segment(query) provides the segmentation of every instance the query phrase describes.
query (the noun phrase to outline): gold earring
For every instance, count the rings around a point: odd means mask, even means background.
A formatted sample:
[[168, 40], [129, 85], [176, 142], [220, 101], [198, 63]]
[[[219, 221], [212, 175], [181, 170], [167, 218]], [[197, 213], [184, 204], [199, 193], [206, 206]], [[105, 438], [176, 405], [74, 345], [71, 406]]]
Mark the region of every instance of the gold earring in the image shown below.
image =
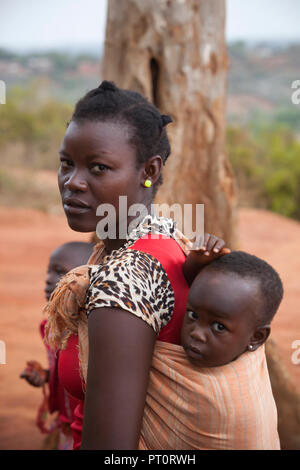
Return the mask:
[[146, 179], [144, 183], [144, 186], [148, 188], [149, 188], [153, 185], [152, 184], [151, 180], [147, 179]]

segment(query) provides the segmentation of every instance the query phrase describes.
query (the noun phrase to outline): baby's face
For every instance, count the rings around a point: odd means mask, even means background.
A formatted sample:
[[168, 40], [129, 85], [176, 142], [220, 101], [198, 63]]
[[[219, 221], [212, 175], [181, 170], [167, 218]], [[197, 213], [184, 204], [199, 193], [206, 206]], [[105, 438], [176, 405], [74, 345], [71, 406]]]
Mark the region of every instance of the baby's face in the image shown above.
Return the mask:
[[235, 274], [218, 272], [206, 268], [197, 277], [192, 284], [189, 294], [186, 312], [181, 333], [181, 343], [190, 361], [200, 367], [212, 367], [224, 365], [234, 360], [246, 350], [257, 323], [257, 316], [261, 303], [259, 289], [257, 281], [243, 278]]
[[65, 275], [68, 271], [72, 269], [73, 265], [70, 263], [68, 254], [67, 249], [59, 248], [54, 251], [53, 252], [50, 257], [47, 273], [45, 292], [46, 298], [48, 301], [57, 284], [63, 275]]

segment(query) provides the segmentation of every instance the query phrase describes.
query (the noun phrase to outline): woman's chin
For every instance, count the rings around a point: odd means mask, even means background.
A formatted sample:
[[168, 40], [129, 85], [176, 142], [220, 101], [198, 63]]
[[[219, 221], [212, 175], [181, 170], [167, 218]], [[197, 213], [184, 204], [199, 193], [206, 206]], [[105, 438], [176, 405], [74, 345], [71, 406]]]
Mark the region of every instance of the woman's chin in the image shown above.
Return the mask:
[[91, 224], [88, 224], [82, 220], [82, 221], [79, 220], [72, 217], [67, 217], [69, 227], [74, 231], [81, 232], [95, 232], [96, 229], [95, 225]]

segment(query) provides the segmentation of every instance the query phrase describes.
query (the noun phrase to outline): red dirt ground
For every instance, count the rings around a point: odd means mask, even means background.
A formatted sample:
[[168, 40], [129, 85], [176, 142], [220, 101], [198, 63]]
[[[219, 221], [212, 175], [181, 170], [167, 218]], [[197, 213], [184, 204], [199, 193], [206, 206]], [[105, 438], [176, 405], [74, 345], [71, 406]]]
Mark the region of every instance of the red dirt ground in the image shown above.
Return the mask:
[[[44, 280], [49, 255], [53, 249], [62, 243], [72, 240], [88, 241], [89, 235], [76, 233], [69, 229], [63, 215], [48, 215], [32, 210], [0, 208], [1, 231], [0, 238], [1, 279], [0, 306], [1, 323], [0, 338], [6, 345], [6, 365], [0, 365], [0, 449], [40, 449], [43, 438], [34, 423], [37, 408], [41, 400], [41, 391], [30, 386], [23, 380], [19, 379], [19, 373], [23, 369], [26, 360], [36, 359], [46, 366], [46, 354], [37, 328], [42, 318], [42, 308], [44, 304]], [[300, 270], [299, 242], [300, 238], [300, 224], [272, 213], [257, 210], [243, 209], [240, 213], [239, 226], [240, 248], [257, 255], [269, 262], [279, 271], [285, 286], [285, 297], [280, 310], [274, 320], [272, 334], [278, 345], [284, 361], [295, 382], [300, 384], [300, 366], [292, 364], [291, 357], [293, 350], [291, 346], [294, 340], [300, 340], [300, 317], [299, 313], [300, 285], [297, 277]]]

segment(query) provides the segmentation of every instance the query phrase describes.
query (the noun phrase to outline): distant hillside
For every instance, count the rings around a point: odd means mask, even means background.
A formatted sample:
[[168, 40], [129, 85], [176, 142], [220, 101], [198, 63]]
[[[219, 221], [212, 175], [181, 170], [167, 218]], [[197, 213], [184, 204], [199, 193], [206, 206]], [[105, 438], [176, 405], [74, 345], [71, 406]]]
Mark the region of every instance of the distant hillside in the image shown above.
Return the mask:
[[88, 90], [98, 85], [101, 79], [101, 68], [102, 48], [97, 53], [92, 48], [90, 53], [73, 53], [69, 51], [48, 51], [36, 53], [29, 53], [19, 54], [0, 49], [0, 79], [5, 81], [8, 91], [13, 87], [17, 86], [23, 88], [33, 83], [37, 90], [37, 99], [51, 99], [72, 104]]
[[291, 86], [294, 81], [300, 78], [300, 44], [288, 44], [268, 43], [248, 44], [244, 42], [236, 42], [228, 45], [229, 65], [228, 88], [228, 121], [246, 121], [254, 117], [255, 113], [275, 114], [279, 121], [289, 121], [300, 126], [300, 108], [292, 104], [291, 99], [292, 91]]
[[[271, 115], [273, 120], [287, 123], [296, 129], [300, 130], [300, 106], [296, 106], [291, 103], [291, 85], [295, 80], [300, 79], [300, 44], [278, 43], [279, 42], [258, 43], [235, 42], [228, 44], [229, 65], [228, 78], [228, 93], [227, 106], [229, 123], [246, 123], [250, 120], [256, 120], [260, 115], [264, 119], [268, 119]], [[91, 47], [90, 52], [60, 51], [46, 51], [42, 53], [34, 53], [18, 54], [0, 49], [0, 79], [5, 81], [8, 89], [16, 85], [23, 87], [35, 80], [39, 89], [38, 96], [47, 97], [72, 104], [89, 89], [98, 85], [101, 79], [101, 61], [103, 50]]]

